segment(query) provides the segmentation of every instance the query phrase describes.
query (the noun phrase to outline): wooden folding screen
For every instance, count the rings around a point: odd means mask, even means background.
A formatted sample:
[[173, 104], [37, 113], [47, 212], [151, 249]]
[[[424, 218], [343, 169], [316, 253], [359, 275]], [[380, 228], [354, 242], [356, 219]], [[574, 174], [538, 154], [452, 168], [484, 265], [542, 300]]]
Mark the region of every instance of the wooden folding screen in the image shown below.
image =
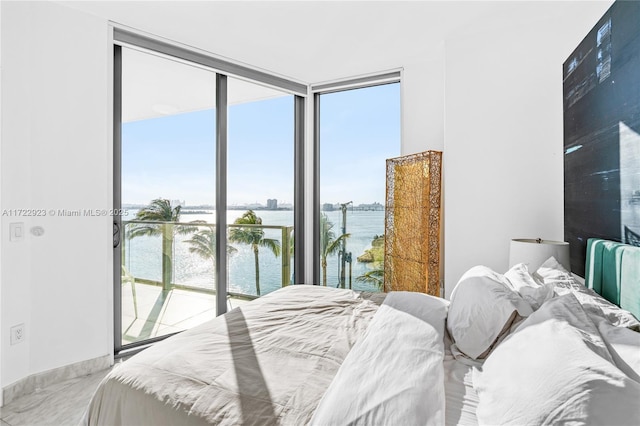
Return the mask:
[[400, 290], [421, 292], [437, 296], [440, 295], [441, 173], [442, 151], [427, 151], [425, 152], [386, 160], [387, 185], [386, 189], [384, 282], [384, 287], [386, 292]]

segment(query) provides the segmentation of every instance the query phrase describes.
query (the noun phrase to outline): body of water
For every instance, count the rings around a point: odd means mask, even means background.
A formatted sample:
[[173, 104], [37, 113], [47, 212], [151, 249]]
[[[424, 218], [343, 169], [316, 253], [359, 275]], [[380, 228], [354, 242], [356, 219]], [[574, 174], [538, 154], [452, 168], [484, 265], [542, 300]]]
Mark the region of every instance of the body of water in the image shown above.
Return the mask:
[[[370, 248], [374, 236], [384, 234], [384, 211], [347, 211], [347, 233], [352, 234], [347, 241], [347, 251], [352, 253], [352, 287], [358, 290], [376, 291], [375, 286], [356, 282], [355, 278], [368, 270], [370, 265], [357, 262], [356, 258]], [[145, 236], [125, 240], [124, 263], [129, 272], [135, 277], [161, 281], [162, 271], [162, 240], [160, 236], [151, 237]], [[189, 252], [190, 245], [185, 241], [192, 238], [188, 235], [176, 235], [174, 245], [174, 283], [214, 289], [214, 262]], [[228, 280], [230, 292], [256, 295], [254, 256], [251, 246], [237, 243], [229, 243], [236, 251], [229, 255]], [[259, 260], [261, 294], [266, 294], [280, 288], [282, 284], [282, 259], [273, 255], [267, 248], [260, 247]], [[264, 225], [293, 226], [293, 211], [266, 211], [255, 211]], [[327, 276], [327, 285], [334, 287], [339, 285], [338, 254], [328, 257]], [[215, 215], [212, 210], [211, 214], [182, 214], [180, 222], [188, 222], [199, 220], [214, 223]], [[333, 230], [336, 236], [340, 236], [342, 215], [340, 211], [325, 212], [329, 221], [334, 224]], [[265, 229], [265, 238], [272, 238], [281, 242], [282, 234], [281, 229]], [[241, 210], [229, 210], [227, 214], [227, 220], [230, 224], [245, 212]], [[130, 210], [124, 220], [134, 220], [136, 210]], [[348, 288], [348, 264], [346, 284]], [[317, 277], [317, 283], [321, 283], [321, 277]]]

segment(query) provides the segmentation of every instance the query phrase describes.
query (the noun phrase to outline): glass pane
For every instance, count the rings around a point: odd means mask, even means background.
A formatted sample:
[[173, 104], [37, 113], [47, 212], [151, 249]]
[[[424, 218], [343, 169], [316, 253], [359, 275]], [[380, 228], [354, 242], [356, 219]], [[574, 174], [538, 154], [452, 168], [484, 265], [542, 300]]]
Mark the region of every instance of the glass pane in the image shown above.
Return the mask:
[[228, 112], [228, 211], [229, 269], [228, 292], [235, 298], [251, 299], [274, 291], [291, 283], [293, 259], [294, 134], [294, 97], [285, 93], [237, 79], [228, 78], [229, 107]]
[[384, 213], [386, 178], [385, 159], [400, 156], [400, 83], [396, 83], [320, 95], [320, 195], [321, 209], [320, 240], [320, 283], [328, 286], [370, 291], [382, 291], [384, 264]]
[[216, 316], [213, 251], [211, 251], [211, 233], [214, 229], [215, 175], [215, 73], [180, 62], [132, 49], [123, 48], [122, 103], [122, 205], [126, 215], [123, 219], [122, 294], [122, 345], [185, 330]]

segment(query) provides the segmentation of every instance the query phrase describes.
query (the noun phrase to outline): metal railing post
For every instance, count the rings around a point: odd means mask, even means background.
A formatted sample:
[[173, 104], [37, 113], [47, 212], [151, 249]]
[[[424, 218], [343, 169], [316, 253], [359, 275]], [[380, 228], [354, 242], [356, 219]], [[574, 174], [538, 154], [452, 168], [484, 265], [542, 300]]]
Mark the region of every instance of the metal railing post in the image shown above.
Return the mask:
[[291, 277], [290, 276], [290, 237], [291, 227], [284, 226], [281, 230], [282, 239], [281, 248], [282, 275], [282, 287], [288, 286], [290, 282]]

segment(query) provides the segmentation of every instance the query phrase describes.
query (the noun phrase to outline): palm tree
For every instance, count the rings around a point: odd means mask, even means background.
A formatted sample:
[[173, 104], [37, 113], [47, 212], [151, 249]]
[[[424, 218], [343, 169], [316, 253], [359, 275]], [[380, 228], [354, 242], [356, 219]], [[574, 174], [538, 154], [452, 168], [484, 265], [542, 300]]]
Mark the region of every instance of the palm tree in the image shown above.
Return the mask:
[[372, 269], [357, 277], [356, 276], [356, 281], [358, 282], [371, 284], [377, 287], [382, 292], [384, 288], [384, 264], [379, 264]]
[[172, 251], [174, 238], [176, 234], [187, 234], [197, 229], [193, 226], [176, 226], [172, 222], [179, 222], [181, 207], [180, 205], [172, 207], [169, 200], [159, 198], [151, 201], [149, 205], [140, 210], [136, 215], [136, 220], [148, 222], [164, 222], [159, 224], [147, 223], [135, 223], [128, 232], [128, 237], [133, 238], [141, 236], [153, 236], [162, 235], [162, 275], [163, 291], [167, 291], [171, 288], [173, 271], [172, 264]]
[[260, 294], [259, 271], [259, 247], [263, 247], [267, 248], [277, 257], [279, 256], [281, 247], [279, 241], [274, 239], [264, 238], [264, 230], [259, 226], [254, 225], [262, 225], [262, 219], [256, 215], [254, 211], [248, 210], [240, 217], [235, 220], [233, 224], [240, 225], [250, 225], [243, 227], [234, 227], [229, 230], [229, 241], [251, 245], [254, 255], [254, 259], [256, 275], [256, 290], [258, 297]]
[[320, 251], [321, 255], [322, 277], [323, 286], [327, 286], [327, 275], [326, 271], [327, 265], [327, 257], [339, 251], [341, 242], [345, 239], [350, 237], [350, 234], [343, 234], [336, 238], [335, 234], [332, 230], [334, 224], [328, 220], [327, 216], [322, 212], [320, 223]]
[[[216, 252], [216, 232], [214, 226], [208, 226], [204, 229], [202, 229], [194, 234], [191, 239], [184, 241], [191, 245], [188, 252], [198, 254], [201, 258], [211, 260], [213, 265], [214, 275], [214, 288], [215, 286]], [[230, 254], [237, 252], [237, 249], [230, 245], [227, 245], [227, 253]]]

